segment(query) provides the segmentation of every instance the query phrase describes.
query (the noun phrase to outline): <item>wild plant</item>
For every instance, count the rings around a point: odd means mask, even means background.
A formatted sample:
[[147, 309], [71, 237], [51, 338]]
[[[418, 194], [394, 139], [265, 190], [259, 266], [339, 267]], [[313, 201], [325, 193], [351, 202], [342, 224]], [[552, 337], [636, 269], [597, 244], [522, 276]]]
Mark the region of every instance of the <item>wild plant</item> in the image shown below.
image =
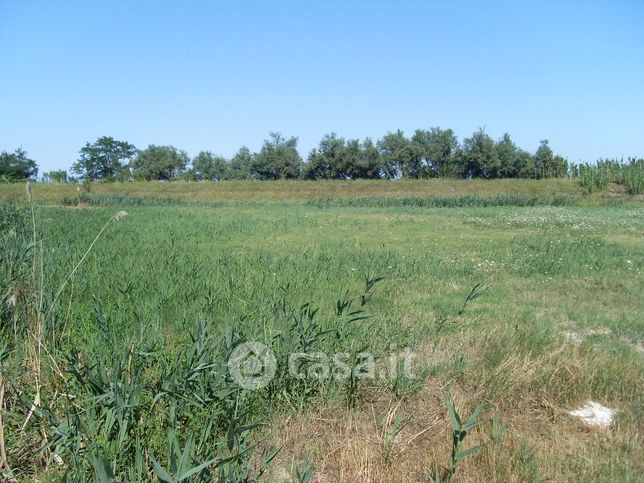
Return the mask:
[[611, 182], [623, 185], [627, 193], [632, 195], [644, 193], [644, 159], [629, 158], [627, 162], [621, 160], [599, 159], [596, 164], [581, 164], [578, 168], [578, 174], [579, 184], [586, 193], [591, 193], [597, 191], [605, 190]]
[[311, 455], [307, 454], [305, 461], [296, 467], [296, 481], [299, 483], [309, 483], [312, 479], [314, 475], [315, 471]]
[[491, 421], [498, 421], [498, 418], [490, 420], [480, 418], [484, 410], [484, 405], [477, 405], [473, 411], [465, 420], [459, 415], [451, 399], [447, 399], [446, 402], [450, 419], [451, 425], [452, 445], [450, 463], [449, 467], [443, 471], [439, 468], [436, 469], [434, 475], [429, 475], [429, 479], [432, 483], [453, 482], [455, 477], [459, 463], [464, 459], [476, 455], [485, 445], [474, 446], [467, 449], [462, 449], [465, 440], [474, 429], [482, 425]]
[[399, 435], [409, 422], [409, 418], [403, 418], [400, 414], [399, 410], [402, 402], [398, 402], [398, 404], [390, 408], [385, 415], [381, 415], [380, 419], [381, 433], [380, 438], [382, 442], [382, 456], [384, 464], [388, 464]]

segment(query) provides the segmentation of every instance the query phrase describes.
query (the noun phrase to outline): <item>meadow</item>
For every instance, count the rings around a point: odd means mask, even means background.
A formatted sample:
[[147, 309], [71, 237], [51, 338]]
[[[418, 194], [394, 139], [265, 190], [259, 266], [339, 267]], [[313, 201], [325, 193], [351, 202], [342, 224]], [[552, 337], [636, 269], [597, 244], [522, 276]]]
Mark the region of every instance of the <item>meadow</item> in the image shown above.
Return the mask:
[[[643, 369], [644, 207], [641, 196], [610, 192], [588, 193], [572, 180], [444, 180], [423, 181], [152, 183], [98, 183], [90, 186], [34, 184], [28, 197], [24, 185], [0, 185], [1, 268], [0, 447], [2, 481], [417, 481], [638, 481], [642, 474]], [[355, 369], [346, 378], [293, 376], [289, 371], [290, 353], [347, 354], [349, 367], [357, 369], [369, 352], [379, 367], [406, 349], [416, 354], [413, 373], [396, 372], [392, 377], [363, 378]], [[231, 376], [228, 362], [236, 347], [251, 341], [267, 345], [275, 356], [276, 374], [263, 388], [245, 390]], [[618, 412], [610, 428], [590, 427], [568, 413], [592, 399]], [[307, 359], [298, 368], [299, 373], [320, 370]]]

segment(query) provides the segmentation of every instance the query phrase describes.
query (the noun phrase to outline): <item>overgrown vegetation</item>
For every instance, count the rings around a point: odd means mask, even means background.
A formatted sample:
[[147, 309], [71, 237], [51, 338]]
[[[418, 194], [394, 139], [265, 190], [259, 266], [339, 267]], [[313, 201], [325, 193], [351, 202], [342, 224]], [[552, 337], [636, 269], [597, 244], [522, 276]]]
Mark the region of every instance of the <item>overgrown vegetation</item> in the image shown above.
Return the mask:
[[585, 192], [590, 193], [607, 189], [609, 183], [615, 183], [622, 186], [628, 194], [635, 195], [644, 193], [644, 159], [637, 159], [631, 158], [626, 162], [615, 160], [599, 160], [595, 165], [587, 164], [581, 164], [572, 168], [573, 177], [579, 177], [579, 182]]
[[[80, 209], [5, 202], [0, 211], [0, 408], [1, 478], [82, 481], [247, 481], [272, 478], [369, 479], [441, 477], [461, 480], [565, 478], [629, 480], [637, 476], [641, 446], [636, 437], [642, 363], [641, 354], [642, 222], [640, 205], [592, 206], [576, 205], [573, 197], [523, 194], [404, 198], [400, 203], [378, 197], [303, 203], [197, 204], [182, 199], [95, 193], [93, 188], [68, 200]], [[302, 352], [344, 355], [350, 367], [361, 367], [365, 351], [375, 356], [378, 372], [390, 367], [390, 357], [407, 349], [417, 354], [412, 377], [361, 378], [353, 370], [345, 380], [331, 377], [290, 377], [289, 354]], [[275, 376], [263, 389], [244, 389], [232, 378], [227, 364], [233, 351], [244, 342], [260, 342], [271, 348], [276, 360]], [[619, 427], [602, 433], [579, 427], [564, 411], [592, 397], [620, 410]], [[460, 419], [460, 408], [475, 408], [482, 403], [498, 411], [497, 421], [474, 428], [481, 411]], [[300, 359], [299, 373], [325, 376], [319, 358]], [[605, 331], [575, 346], [566, 333], [601, 328]], [[330, 410], [316, 423], [316, 411]], [[500, 438], [498, 417], [507, 429]], [[313, 419], [299, 428], [299, 418]]]

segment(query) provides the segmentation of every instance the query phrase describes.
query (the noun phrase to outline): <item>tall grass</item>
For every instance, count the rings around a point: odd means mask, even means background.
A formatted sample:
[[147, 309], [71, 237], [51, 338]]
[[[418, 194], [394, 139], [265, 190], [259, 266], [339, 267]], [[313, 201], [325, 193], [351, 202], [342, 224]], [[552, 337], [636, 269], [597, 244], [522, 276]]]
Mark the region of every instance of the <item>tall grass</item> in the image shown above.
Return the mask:
[[644, 193], [644, 159], [637, 159], [631, 158], [626, 162], [614, 160], [600, 160], [595, 164], [582, 164], [577, 167], [579, 183], [584, 191], [588, 193], [605, 190], [610, 182], [622, 185], [628, 194], [635, 195]]
[[[44, 277], [56, 261], [44, 255], [51, 250], [39, 234], [33, 205], [23, 208], [5, 205], [0, 213], [2, 230], [3, 310], [0, 329], [3, 335], [1, 392], [4, 406], [10, 408], [2, 422], [7, 431], [8, 454], [1, 457], [7, 477], [20, 479], [45, 475], [70, 481], [145, 481], [155, 476], [162, 481], [211, 481], [214, 476], [221, 481], [255, 481], [267, 470], [277, 451], [250, 439], [252, 431], [262, 426], [261, 417], [280, 407], [301, 407], [325, 392], [333, 380], [300, 380], [288, 376], [288, 355], [295, 352], [338, 351], [360, 352], [367, 344], [365, 331], [356, 324], [369, 318], [366, 308], [379, 277], [366, 278], [364, 290], [351, 297], [345, 290], [325, 317], [310, 303], [293, 306], [287, 285], [281, 297], [271, 296], [272, 327], [262, 331], [249, 315], [221, 321], [221, 325], [199, 319], [187, 338], [167, 348], [164, 328], [134, 334], [121, 330], [122, 326], [96, 297], [85, 329], [70, 331], [88, 338], [83, 346], [75, 336], [69, 337], [67, 314], [73, 295], [73, 283], [96, 252], [111, 226], [126, 215], [120, 211], [108, 218], [67, 273], [58, 271], [54, 277]], [[277, 355], [277, 377], [264, 389], [256, 392], [243, 389], [231, 378], [226, 366], [236, 345], [252, 341], [262, 341]], [[344, 390], [352, 408], [356, 404], [359, 381], [354, 379]], [[181, 281], [167, 287], [170, 291], [180, 289]], [[5, 449], [5, 437], [2, 433], [0, 448]]]

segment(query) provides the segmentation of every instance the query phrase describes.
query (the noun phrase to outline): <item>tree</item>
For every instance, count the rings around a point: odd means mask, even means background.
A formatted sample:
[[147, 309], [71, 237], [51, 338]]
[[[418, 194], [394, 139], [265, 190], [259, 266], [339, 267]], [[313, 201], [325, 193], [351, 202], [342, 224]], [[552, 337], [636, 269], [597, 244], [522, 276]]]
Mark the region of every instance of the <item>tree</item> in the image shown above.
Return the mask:
[[384, 169], [379, 150], [370, 138], [366, 138], [358, 147], [358, 140], [349, 140], [347, 144], [347, 149], [351, 163], [350, 177], [353, 179], [378, 179], [382, 177]]
[[189, 157], [185, 151], [179, 150], [172, 146], [162, 146], [150, 145], [144, 150], [140, 151], [138, 155], [131, 163], [131, 167], [136, 178], [147, 180], [168, 180], [181, 174], [185, 169], [189, 161]]
[[510, 134], [506, 133], [504, 135], [495, 145], [496, 155], [499, 161], [499, 169], [497, 173], [497, 177], [506, 178], [512, 178], [519, 177], [519, 173], [521, 172], [521, 163], [522, 159], [519, 155], [520, 151], [511, 139]]
[[113, 179], [117, 177], [126, 177], [130, 174], [127, 172], [129, 163], [133, 160], [137, 153], [136, 147], [129, 143], [124, 141], [118, 141], [111, 137], [104, 136], [99, 138], [93, 143], [87, 143], [80, 151], [80, 156], [77, 162], [72, 165], [72, 172], [80, 175], [84, 179], [96, 180], [105, 179]]
[[265, 140], [261, 150], [254, 156], [251, 171], [252, 176], [261, 180], [292, 179], [298, 178], [300, 175], [302, 160], [297, 150], [298, 137], [292, 137], [288, 139], [283, 138], [280, 133], [272, 133], [270, 133], [271, 140]]
[[228, 168], [226, 160], [221, 156], [214, 156], [210, 151], [202, 151], [193, 159], [193, 172], [196, 180], [221, 180], [225, 178]]
[[18, 148], [12, 154], [3, 150], [0, 154], [0, 180], [9, 181], [16, 181], [28, 179], [34, 179], [37, 177], [38, 169], [37, 163], [33, 160], [28, 158], [26, 152], [22, 148]]
[[318, 148], [312, 150], [308, 158], [307, 164], [304, 166], [302, 176], [306, 179], [345, 179], [349, 178], [349, 160], [345, 140], [332, 133], [323, 137], [319, 144]]
[[569, 163], [568, 163], [567, 159], [559, 155], [555, 155], [551, 172], [552, 176], [557, 178], [564, 177], [568, 174]]
[[253, 156], [249, 149], [244, 146], [236, 153], [230, 161], [226, 179], [233, 179], [237, 180], [242, 179], [249, 179], [251, 176], [251, 171], [253, 160]]
[[386, 178], [392, 179], [400, 177], [405, 178], [416, 178], [420, 176], [419, 156], [414, 144], [408, 139], [404, 135], [403, 131], [399, 130], [388, 133], [377, 143], [382, 158], [384, 174]]
[[497, 177], [500, 166], [500, 162], [496, 152], [494, 140], [490, 136], [486, 134], [483, 128], [480, 128], [469, 138], [464, 139], [462, 148], [460, 152], [460, 169], [461, 175], [467, 178], [484, 177], [489, 178]]
[[433, 177], [453, 175], [453, 165], [454, 157], [458, 147], [458, 141], [454, 133], [451, 129], [443, 130], [437, 127], [428, 130], [416, 130], [411, 140], [415, 147], [416, 159], [413, 164], [417, 167], [418, 177]]
[[534, 156], [535, 168], [535, 173], [534, 177], [537, 179], [541, 179], [549, 177], [549, 173], [554, 160], [554, 154], [549, 145], [549, 140], [541, 140], [539, 146], [536, 151]]

